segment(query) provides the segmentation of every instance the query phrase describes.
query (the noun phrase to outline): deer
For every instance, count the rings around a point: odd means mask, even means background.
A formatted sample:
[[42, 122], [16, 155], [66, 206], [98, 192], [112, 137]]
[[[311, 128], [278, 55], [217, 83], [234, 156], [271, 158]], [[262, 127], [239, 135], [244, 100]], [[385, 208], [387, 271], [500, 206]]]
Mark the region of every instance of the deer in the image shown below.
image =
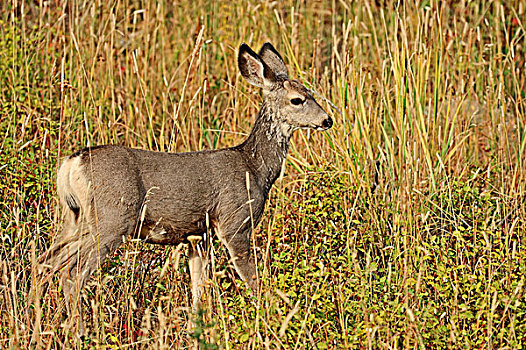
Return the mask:
[[83, 330], [79, 295], [92, 274], [128, 239], [136, 238], [148, 243], [176, 246], [183, 243], [188, 245], [188, 260], [192, 298], [192, 310], [196, 310], [203, 291], [204, 268], [206, 264], [196, 244], [209, 229], [227, 249], [236, 272], [253, 292], [257, 292], [259, 284], [254, 253], [251, 244], [252, 229], [259, 223], [271, 188], [279, 176], [286, 159], [292, 134], [299, 129], [327, 130], [333, 126], [333, 120], [316, 101], [310, 91], [299, 81], [290, 79], [283, 59], [275, 48], [267, 41], [256, 54], [245, 42], [240, 46], [238, 54], [238, 67], [243, 78], [251, 84], [263, 90], [263, 101], [251, 132], [241, 144], [228, 148], [181, 153], [158, 152], [113, 145], [94, 146], [82, 149], [65, 158], [57, 173], [57, 190], [64, 217], [63, 229], [50, 247], [39, 259], [41, 268], [61, 282], [68, 314], [78, 316]]

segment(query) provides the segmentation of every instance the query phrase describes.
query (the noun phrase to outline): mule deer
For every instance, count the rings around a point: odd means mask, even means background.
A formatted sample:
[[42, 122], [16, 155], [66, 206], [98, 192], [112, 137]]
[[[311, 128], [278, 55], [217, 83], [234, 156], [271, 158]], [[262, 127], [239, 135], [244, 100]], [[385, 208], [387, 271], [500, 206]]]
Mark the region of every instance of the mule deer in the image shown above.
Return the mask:
[[[264, 90], [264, 99], [253, 129], [247, 139], [238, 146], [223, 149], [184, 153], [163, 153], [110, 145], [87, 148], [77, 152], [66, 158], [59, 170], [57, 178], [57, 189], [66, 217], [63, 231], [58, 239], [40, 259], [43, 266], [58, 274], [62, 282], [69, 313], [80, 312], [78, 300], [80, 291], [90, 276], [127, 237], [136, 237], [150, 243], [173, 245], [188, 243], [189, 238], [202, 236], [207, 230], [207, 224], [227, 248], [237, 272], [254, 292], [258, 287], [254, 257], [251, 251], [251, 230], [260, 220], [269, 191], [279, 175], [286, 157], [292, 132], [299, 128], [328, 129], [334, 122], [299, 81], [289, 79], [286, 67], [280, 55], [270, 43], [265, 43], [257, 55], [246, 43], [239, 47], [238, 65], [242, 75], [248, 82]], [[201, 284], [203, 263], [195, 245], [189, 244], [189, 258], [194, 310], [202, 293]]]

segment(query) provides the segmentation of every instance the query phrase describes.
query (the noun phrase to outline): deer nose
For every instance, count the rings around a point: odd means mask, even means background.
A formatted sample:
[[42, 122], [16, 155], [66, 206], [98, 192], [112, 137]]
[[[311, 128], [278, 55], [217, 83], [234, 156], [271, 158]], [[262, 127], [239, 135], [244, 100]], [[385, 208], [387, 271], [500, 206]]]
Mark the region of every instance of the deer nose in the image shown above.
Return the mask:
[[333, 120], [329, 117], [323, 121], [322, 124], [323, 128], [327, 129], [331, 128], [333, 124]]

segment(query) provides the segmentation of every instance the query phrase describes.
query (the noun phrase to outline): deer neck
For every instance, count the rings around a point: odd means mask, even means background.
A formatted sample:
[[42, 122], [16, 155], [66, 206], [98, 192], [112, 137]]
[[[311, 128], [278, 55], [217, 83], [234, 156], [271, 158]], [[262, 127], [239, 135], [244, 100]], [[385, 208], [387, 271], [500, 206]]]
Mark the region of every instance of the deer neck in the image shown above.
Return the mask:
[[279, 175], [289, 147], [290, 139], [293, 129], [288, 125], [278, 122], [279, 118], [278, 112], [274, 110], [264, 101], [254, 126], [250, 134], [246, 140], [240, 147], [251, 161], [255, 168], [259, 183], [264, 186], [269, 190]]

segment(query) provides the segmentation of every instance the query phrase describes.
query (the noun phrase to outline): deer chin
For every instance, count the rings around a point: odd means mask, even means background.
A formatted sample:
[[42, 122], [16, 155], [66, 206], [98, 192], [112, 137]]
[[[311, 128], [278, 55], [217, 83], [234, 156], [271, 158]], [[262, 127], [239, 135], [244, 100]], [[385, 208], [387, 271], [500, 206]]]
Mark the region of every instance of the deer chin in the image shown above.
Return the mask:
[[297, 130], [316, 130], [318, 131], [325, 130], [327, 129], [323, 127], [318, 125], [294, 125], [286, 124], [282, 126], [282, 134], [285, 136], [289, 137]]
[[328, 130], [326, 129], [329, 129], [319, 125], [303, 125], [301, 126], [296, 126], [295, 125], [294, 130], [302, 129], [306, 130], [310, 129], [318, 131]]

